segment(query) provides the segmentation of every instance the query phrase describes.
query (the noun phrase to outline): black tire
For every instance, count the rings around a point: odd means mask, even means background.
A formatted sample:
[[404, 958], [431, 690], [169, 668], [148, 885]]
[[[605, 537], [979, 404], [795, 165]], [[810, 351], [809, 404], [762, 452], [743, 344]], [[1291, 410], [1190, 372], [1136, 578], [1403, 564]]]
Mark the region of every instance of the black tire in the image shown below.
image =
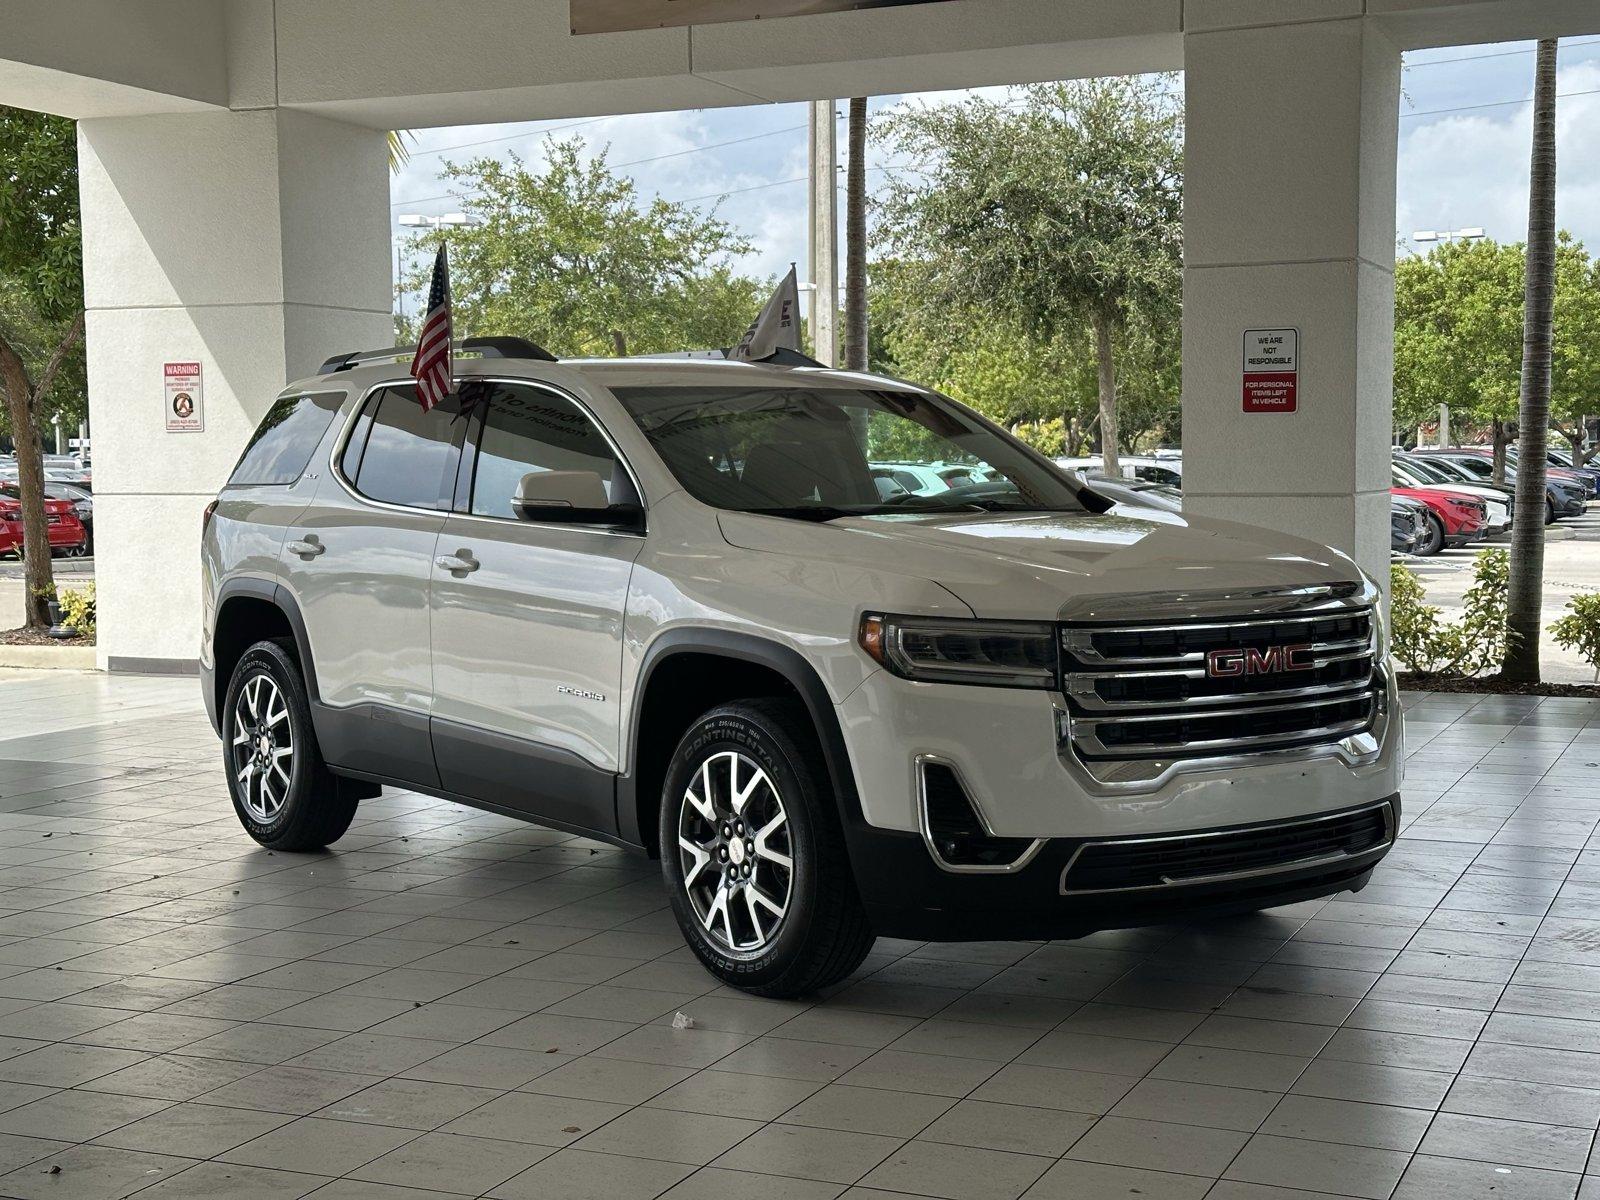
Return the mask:
[[[762, 997], [790, 998], [811, 993], [844, 979], [861, 964], [875, 940], [857, 890], [817, 736], [804, 707], [795, 701], [761, 698], [722, 705], [704, 714], [686, 732], [673, 755], [665, 780], [659, 818], [662, 869], [673, 910], [685, 939], [708, 971], [729, 985]], [[730, 751], [760, 768], [774, 787], [769, 797], [758, 796], [749, 803], [777, 803], [786, 818], [784, 847], [791, 861], [786, 909], [763, 944], [743, 952], [727, 943], [734, 931], [729, 925], [721, 939], [706, 927], [687, 886], [678, 830], [685, 813], [685, 795], [705, 764], [724, 764]], [[744, 860], [756, 868], [755, 885], [783, 879], [783, 871], [752, 856]], [[712, 857], [707, 867], [725, 881], [727, 869]]]
[[1545, 524], [1550, 525], [1556, 523], [1557, 517], [1553, 500], [1547, 496], [1545, 509], [1546, 511]]
[[[290, 649], [276, 641], [260, 641], [251, 646], [240, 658], [230, 679], [222, 712], [224, 768], [230, 795], [240, 822], [255, 841], [273, 850], [302, 851], [321, 849], [338, 840], [351, 825], [358, 803], [354, 788], [346, 787], [328, 770], [317, 743], [302, 673]], [[256, 749], [265, 747], [265, 759], [280, 748], [283, 728], [288, 727], [289, 771], [262, 772], [240, 779], [244, 763], [256, 761]], [[275, 706], [259, 714], [261, 722], [249, 721], [253, 707], [265, 707], [270, 686], [275, 688], [287, 715], [268, 725], [265, 719], [280, 710]], [[244, 745], [236, 743], [242, 721], [253, 735]], [[271, 779], [270, 790], [264, 794], [258, 781], [263, 775]], [[277, 795], [277, 807], [270, 807], [271, 795]]]
[[1441, 521], [1436, 515], [1430, 512], [1425, 517], [1426, 538], [1418, 547], [1415, 552], [1418, 556], [1435, 556], [1443, 549], [1445, 542], [1445, 531]]

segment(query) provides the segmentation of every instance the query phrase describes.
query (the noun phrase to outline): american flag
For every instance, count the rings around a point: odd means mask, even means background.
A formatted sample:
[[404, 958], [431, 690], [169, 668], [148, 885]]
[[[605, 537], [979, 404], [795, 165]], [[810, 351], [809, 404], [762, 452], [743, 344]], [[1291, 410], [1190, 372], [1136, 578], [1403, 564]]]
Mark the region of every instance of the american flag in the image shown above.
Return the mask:
[[416, 378], [419, 403], [425, 412], [429, 410], [451, 393], [453, 369], [451, 302], [447, 248], [441, 243], [436, 257], [425, 315], [410, 373]]

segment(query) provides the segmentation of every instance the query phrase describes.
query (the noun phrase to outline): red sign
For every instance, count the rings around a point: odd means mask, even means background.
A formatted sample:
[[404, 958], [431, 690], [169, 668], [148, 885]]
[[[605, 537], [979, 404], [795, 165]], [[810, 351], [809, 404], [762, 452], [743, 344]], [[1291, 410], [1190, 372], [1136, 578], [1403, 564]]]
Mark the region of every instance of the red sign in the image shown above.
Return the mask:
[[1244, 334], [1242, 371], [1242, 404], [1244, 413], [1295, 413], [1298, 405], [1298, 331], [1292, 328], [1248, 330]]
[[1272, 412], [1295, 412], [1297, 408], [1297, 373], [1291, 372], [1245, 374], [1243, 378], [1243, 411], [1249, 413]]

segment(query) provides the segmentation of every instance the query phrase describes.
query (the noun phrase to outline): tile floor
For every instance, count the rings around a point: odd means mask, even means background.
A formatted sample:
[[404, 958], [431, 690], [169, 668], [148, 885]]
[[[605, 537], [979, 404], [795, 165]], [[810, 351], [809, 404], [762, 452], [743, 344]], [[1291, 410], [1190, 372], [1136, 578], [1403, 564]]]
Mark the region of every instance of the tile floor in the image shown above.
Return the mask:
[[1586, 702], [1412, 695], [1405, 837], [1365, 893], [1212, 925], [1108, 934], [1073, 943], [942, 945], [881, 942], [859, 976], [819, 1003], [760, 1002], [712, 985], [678, 940], [651, 865], [596, 845], [406, 793], [367, 803], [335, 855], [273, 855], [253, 846], [235, 824], [193, 681], [13, 673], [0, 677], [0, 1195], [12, 1197], [221, 1197], [317, 1200], [815, 1198], [909, 1195], [964, 1200], [1429, 1198], [1600, 1199], [1600, 840], [1600, 707]]

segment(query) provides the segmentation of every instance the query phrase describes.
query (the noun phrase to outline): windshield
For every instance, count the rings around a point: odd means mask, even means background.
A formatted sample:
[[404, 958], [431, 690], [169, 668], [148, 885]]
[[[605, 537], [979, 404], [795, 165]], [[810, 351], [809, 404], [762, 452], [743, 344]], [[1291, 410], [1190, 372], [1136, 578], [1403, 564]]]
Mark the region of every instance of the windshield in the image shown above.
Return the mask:
[[725, 509], [815, 520], [851, 516], [962, 511], [1085, 512], [1073, 483], [1006, 436], [991, 429], [941, 397], [919, 392], [796, 387], [775, 388], [663, 386], [612, 389], [682, 486], [702, 502]]
[[1423, 482], [1438, 483], [1450, 483], [1454, 477], [1433, 464], [1423, 461], [1412, 459], [1408, 459], [1396, 466]]

